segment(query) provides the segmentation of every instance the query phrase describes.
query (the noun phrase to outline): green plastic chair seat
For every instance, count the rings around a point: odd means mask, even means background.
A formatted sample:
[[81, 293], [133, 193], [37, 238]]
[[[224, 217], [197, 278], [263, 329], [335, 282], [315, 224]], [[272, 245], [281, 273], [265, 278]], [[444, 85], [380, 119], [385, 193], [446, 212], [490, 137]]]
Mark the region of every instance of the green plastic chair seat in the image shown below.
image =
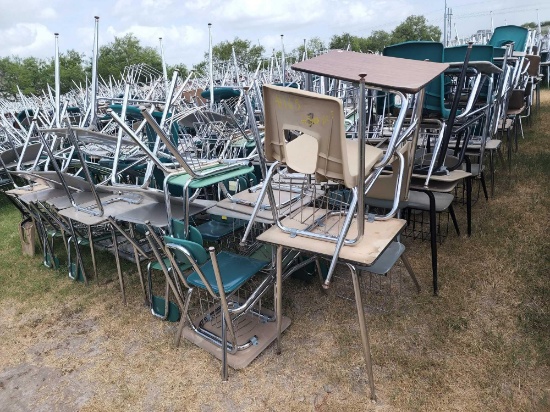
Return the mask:
[[[218, 102], [225, 99], [229, 99], [235, 97], [239, 97], [240, 91], [231, 87], [214, 87], [214, 102]], [[202, 99], [210, 100], [210, 89], [205, 89], [201, 94]]]
[[[226, 252], [221, 252], [217, 255], [218, 265], [221, 272], [224, 291], [227, 294], [234, 292], [248, 280], [267, 265], [267, 262], [262, 261], [243, 256], [233, 254]], [[217, 284], [211, 259], [201, 267], [201, 269], [207, 281], [211, 287], [215, 294], [219, 294], [219, 290]], [[205, 290], [205, 286], [200, 277], [196, 272], [192, 272], [187, 279], [188, 283]]]
[[245, 221], [238, 219], [232, 221], [226, 222], [215, 220], [210, 220], [202, 224], [197, 226], [197, 228], [201, 234], [203, 239], [209, 241], [218, 241], [223, 238], [231, 234], [245, 226]]
[[[254, 170], [254, 166], [247, 166], [224, 172], [225, 165], [217, 165], [206, 170], [210, 170], [218, 168], [221, 169], [219, 174], [215, 174], [207, 177], [195, 179], [189, 184], [189, 188], [196, 189], [213, 185], [225, 180], [230, 179], [250, 173]], [[187, 174], [182, 174], [169, 179], [169, 185], [184, 187], [187, 181], [191, 179], [191, 176]]]
[[[188, 262], [184, 263], [178, 263], [178, 265], [179, 269], [183, 272], [191, 268], [193, 266]], [[157, 261], [155, 261], [151, 263], [151, 269], [158, 270], [162, 270], [160, 263]], [[171, 265], [170, 261], [168, 257], [166, 257], [162, 260], [167, 268], [170, 269]]]

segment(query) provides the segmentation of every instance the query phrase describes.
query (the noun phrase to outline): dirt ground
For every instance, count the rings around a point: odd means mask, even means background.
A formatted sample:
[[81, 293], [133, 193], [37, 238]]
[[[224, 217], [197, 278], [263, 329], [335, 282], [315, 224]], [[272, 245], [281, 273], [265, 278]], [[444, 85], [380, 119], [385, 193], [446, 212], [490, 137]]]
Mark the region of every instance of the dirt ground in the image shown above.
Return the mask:
[[[101, 285], [86, 285], [68, 280], [65, 268], [55, 271], [43, 267], [39, 258], [22, 258], [17, 227], [19, 215], [5, 200], [0, 204], [0, 412], [34, 411], [364, 411], [420, 410], [425, 411], [550, 411], [549, 253], [550, 191], [548, 184], [550, 157], [548, 127], [534, 126], [514, 156], [515, 171], [510, 175], [499, 163], [495, 196], [487, 202], [481, 198], [474, 207], [473, 237], [457, 236], [450, 225], [448, 236], [439, 248], [440, 296], [431, 294], [430, 243], [406, 239], [407, 253], [424, 290], [417, 295], [401, 266], [391, 273], [391, 293], [386, 278], [379, 284], [385, 293], [375, 293], [376, 284], [367, 282], [367, 316], [371, 341], [378, 403], [370, 402], [354, 303], [343, 298], [352, 296], [348, 279], [337, 282], [327, 296], [315, 280], [289, 279], [284, 286], [283, 312], [293, 323], [283, 334], [283, 352], [278, 356], [272, 344], [244, 370], [230, 370], [229, 382], [221, 382], [219, 360], [185, 340], [178, 348], [172, 343], [176, 325], [153, 318], [144, 304], [134, 265], [124, 264], [128, 302], [123, 306], [113, 258], [108, 254], [99, 254]], [[549, 91], [543, 94], [543, 115], [538, 124], [549, 124]], [[456, 205], [459, 222], [465, 233], [465, 207]]]

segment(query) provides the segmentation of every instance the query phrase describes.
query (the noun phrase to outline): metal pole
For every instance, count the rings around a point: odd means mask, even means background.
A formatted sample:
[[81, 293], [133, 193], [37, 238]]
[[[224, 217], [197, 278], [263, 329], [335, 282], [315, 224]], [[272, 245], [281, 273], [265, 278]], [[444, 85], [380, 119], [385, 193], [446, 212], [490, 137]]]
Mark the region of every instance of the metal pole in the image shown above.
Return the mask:
[[96, 98], [97, 100], [98, 77], [98, 56], [99, 52], [98, 47], [98, 25], [99, 17], [95, 16], [94, 42], [93, 45], [92, 68], [91, 89], [91, 97], [90, 101], [91, 109], [91, 116], [90, 123], [92, 126], [96, 126], [97, 114], [97, 105]]
[[55, 123], [56, 127], [60, 127], [60, 76], [59, 47], [58, 42], [59, 34], [55, 32], [55, 59], [54, 63], [55, 89]]
[[443, 43], [444, 47], [447, 47], [447, 1], [445, 0], [444, 22], [443, 39]]
[[284, 88], [285, 84], [285, 69], [286, 71], [285, 63], [286, 65], [285, 56], [284, 43], [283, 41], [284, 35], [281, 35], [281, 44], [282, 48], [281, 51], [282, 55], [281, 59], [282, 71], [282, 85]]
[[210, 85], [210, 110], [214, 109], [213, 108], [214, 102], [214, 89], [213, 68], [213, 58], [212, 51], [213, 53], [212, 44], [212, 37], [211, 30], [212, 24], [208, 22], [209, 34], [209, 63]]
[[168, 81], [167, 68], [164, 54], [162, 41], [162, 37], [159, 37], [160, 49], [161, 58], [163, 73], [163, 79], [165, 83], [165, 87], [169, 86], [168, 85]]

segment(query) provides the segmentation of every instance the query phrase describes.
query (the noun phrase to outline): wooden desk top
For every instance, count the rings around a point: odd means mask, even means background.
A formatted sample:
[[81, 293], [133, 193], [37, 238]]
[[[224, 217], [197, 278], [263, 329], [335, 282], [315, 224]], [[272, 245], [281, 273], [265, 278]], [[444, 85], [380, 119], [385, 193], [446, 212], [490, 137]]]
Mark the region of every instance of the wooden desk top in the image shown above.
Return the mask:
[[[434, 181], [435, 182], [452, 182], [459, 181], [465, 178], [472, 176], [472, 174], [468, 172], [461, 170], [455, 170], [446, 175], [430, 175], [430, 182]], [[417, 179], [425, 181], [427, 175], [417, 174], [413, 173], [412, 177]]]
[[365, 83], [369, 86], [401, 91], [407, 93], [416, 93], [448, 68], [448, 64], [396, 58], [392, 57], [338, 50], [332, 50], [327, 53], [292, 65], [292, 69], [322, 76], [358, 83], [360, 79], [359, 74], [366, 74]]
[[[343, 246], [340, 252], [339, 259], [343, 261], [351, 262], [366, 266], [372, 265], [379, 256], [389, 245], [401, 231], [407, 222], [401, 219], [391, 219], [386, 221], [365, 222], [365, 230], [363, 238], [356, 244], [352, 246]], [[315, 254], [331, 257], [334, 255], [336, 243], [299, 236], [291, 237], [291, 235], [281, 231], [278, 226], [274, 226], [258, 236], [257, 240], [275, 245], [281, 245], [285, 247]], [[290, 228], [303, 229], [308, 225], [308, 219], [305, 223], [301, 223], [296, 219], [289, 217], [282, 221], [283, 225]], [[357, 233], [357, 223], [355, 218], [352, 224], [347, 237], [354, 238]], [[326, 223], [326, 226], [330, 226], [337, 217], [330, 217]], [[311, 208], [304, 208], [303, 214], [310, 213], [315, 209]], [[320, 211], [315, 216], [316, 218], [320, 217]]]

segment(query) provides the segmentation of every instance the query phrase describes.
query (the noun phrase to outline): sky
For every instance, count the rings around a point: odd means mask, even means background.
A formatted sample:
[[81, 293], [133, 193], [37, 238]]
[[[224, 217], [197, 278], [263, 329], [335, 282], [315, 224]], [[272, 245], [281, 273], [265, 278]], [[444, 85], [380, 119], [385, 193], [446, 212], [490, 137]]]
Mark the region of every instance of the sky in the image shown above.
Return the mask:
[[[445, 0], [184, 0], [0, 0], [0, 57], [11, 56], [47, 58], [54, 56], [54, 33], [59, 33], [60, 53], [72, 49], [91, 57], [95, 16], [99, 16], [99, 45], [111, 43], [116, 38], [131, 32], [139, 39], [142, 45], [158, 48], [161, 36], [166, 62], [171, 65], [183, 63], [190, 67], [203, 59], [208, 47], [208, 23], [212, 24], [211, 32], [214, 44], [223, 41], [230, 41], [237, 37], [261, 44], [270, 55], [272, 49], [281, 50], [281, 34], [286, 52], [302, 44], [304, 39], [319, 37], [327, 43], [332, 35], [345, 33], [365, 37], [375, 30], [390, 31], [410, 14], [424, 15], [429, 23], [443, 27]], [[453, 28], [461, 37], [473, 34], [479, 29], [490, 29], [492, 16], [495, 26], [537, 21], [537, 12], [541, 21], [550, 20], [550, 0], [447, 0], [447, 6], [453, 10]]]

